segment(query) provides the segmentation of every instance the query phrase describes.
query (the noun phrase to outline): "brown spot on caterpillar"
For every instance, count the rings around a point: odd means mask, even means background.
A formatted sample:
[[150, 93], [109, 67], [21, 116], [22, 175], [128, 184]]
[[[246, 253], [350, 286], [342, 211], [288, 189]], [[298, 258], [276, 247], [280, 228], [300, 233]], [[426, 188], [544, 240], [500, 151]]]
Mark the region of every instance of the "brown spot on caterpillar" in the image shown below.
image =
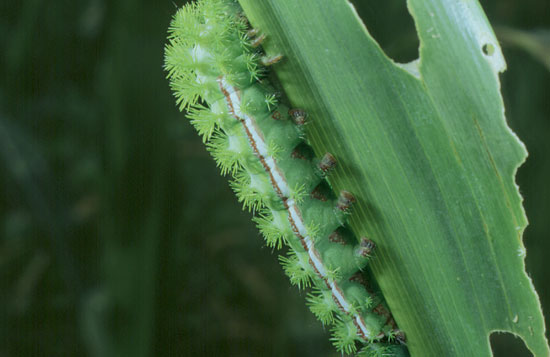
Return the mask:
[[318, 168], [325, 174], [334, 169], [337, 163], [335, 157], [331, 154], [327, 152], [322, 158], [318, 164]]
[[320, 185], [318, 185], [318, 186], [314, 188], [312, 192], [310, 193], [310, 197], [322, 201], [327, 201], [328, 198], [327, 197], [324, 193], [323, 187]]
[[393, 329], [395, 330], [397, 327], [396, 323], [392, 315], [388, 312], [390, 315], [386, 322], [386, 324], [392, 326]]
[[259, 30], [254, 28], [253, 28], [249, 30], [248, 30], [246, 34], [249, 39], [251, 39], [255, 37], [256, 37], [256, 36], [259, 32]]
[[290, 109], [288, 113], [291, 117], [294, 122], [298, 125], [304, 125], [306, 122], [307, 113], [304, 110], [300, 109]]
[[272, 113], [271, 118], [275, 120], [280, 120], [282, 119], [281, 117], [281, 113], [277, 110]]
[[365, 257], [370, 257], [373, 250], [375, 249], [376, 245], [372, 240], [365, 238], [367, 237], [362, 237], [360, 241], [359, 248], [357, 251], [360, 256]]
[[357, 272], [349, 278], [349, 281], [352, 282], [357, 283], [361, 285], [370, 293], [371, 293], [371, 290], [367, 281], [362, 273], [362, 272], [359, 271]]
[[246, 27], [248, 27], [250, 26], [249, 21], [244, 12], [240, 11], [238, 12], [237, 12], [235, 16], [236, 16], [237, 21], [239, 21], [243, 23]]
[[270, 66], [279, 62], [283, 59], [283, 55], [279, 54], [272, 56], [264, 56], [260, 59], [260, 63], [265, 66]]
[[394, 329], [394, 334], [395, 338], [398, 342], [402, 344], [406, 344], [406, 336], [404, 332], [402, 330], [396, 329], [395, 331]]
[[341, 191], [337, 203], [337, 208], [343, 212], [347, 212], [350, 208], [352, 204], [356, 201], [355, 198], [350, 192], [346, 191]]
[[[346, 245], [347, 244], [342, 234], [337, 230], [336, 230], [329, 235], [329, 241], [334, 243], [338, 243], [344, 245]], [[351, 278], [350, 279], [351, 281]]]
[[251, 46], [254, 48], [260, 46], [261, 44], [265, 39], [265, 34], [260, 34], [258, 37], [254, 38], [251, 42]]
[[296, 148], [292, 151], [291, 156], [293, 158], [298, 159], [307, 160], [307, 159], [303, 153], [298, 149], [300, 148]]
[[373, 310], [373, 312], [381, 316], [386, 318], [385, 325], [391, 325], [394, 329], [396, 328], [396, 324], [391, 314], [385, 306], [381, 303], [380, 302]]
[[385, 316], [384, 317], [388, 316], [388, 314], [387, 309], [382, 305], [384, 304], [380, 303], [374, 308], [373, 307], [373, 312], [381, 316]]
[[297, 159], [309, 160], [312, 158], [313, 154], [311, 148], [306, 144], [302, 142], [295, 147], [291, 153], [291, 157]]
[[401, 330], [396, 328], [395, 322], [392, 323], [393, 328], [389, 331], [385, 333], [383, 337], [381, 338], [383, 341], [390, 342], [390, 343], [396, 341], [401, 344], [406, 344], [406, 337], [405, 333]]

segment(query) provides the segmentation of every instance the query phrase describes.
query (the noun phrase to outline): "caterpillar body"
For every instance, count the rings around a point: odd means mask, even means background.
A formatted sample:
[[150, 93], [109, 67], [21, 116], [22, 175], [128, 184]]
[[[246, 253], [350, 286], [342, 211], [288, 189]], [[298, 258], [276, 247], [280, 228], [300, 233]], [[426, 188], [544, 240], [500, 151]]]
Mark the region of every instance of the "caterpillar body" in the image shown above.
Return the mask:
[[346, 190], [335, 196], [324, 176], [335, 166], [336, 160], [328, 153], [319, 160], [312, 158], [311, 150], [304, 142], [304, 125], [307, 119], [306, 111], [291, 109], [279, 101], [275, 91], [264, 76], [265, 66], [276, 63], [282, 56], [263, 57], [256, 48], [265, 37], [254, 30], [250, 30], [238, 4], [231, 0], [204, 0], [185, 6], [178, 10], [171, 23], [165, 54], [165, 67], [180, 110], [186, 109], [189, 117], [224, 175], [230, 173], [233, 177], [231, 185], [243, 207], [255, 212], [255, 221], [270, 247], [281, 248], [284, 242], [289, 248], [289, 254], [279, 259], [291, 282], [301, 288], [313, 288], [306, 298], [311, 310], [324, 325], [332, 325], [332, 340], [337, 349], [344, 353], [356, 353], [358, 344], [364, 344], [360, 353], [371, 355], [391, 355], [400, 349], [392, 342], [404, 340], [385, 304], [380, 297], [368, 289], [361, 274], [374, 248], [374, 243], [366, 238], [356, 239], [343, 226], [355, 198]]

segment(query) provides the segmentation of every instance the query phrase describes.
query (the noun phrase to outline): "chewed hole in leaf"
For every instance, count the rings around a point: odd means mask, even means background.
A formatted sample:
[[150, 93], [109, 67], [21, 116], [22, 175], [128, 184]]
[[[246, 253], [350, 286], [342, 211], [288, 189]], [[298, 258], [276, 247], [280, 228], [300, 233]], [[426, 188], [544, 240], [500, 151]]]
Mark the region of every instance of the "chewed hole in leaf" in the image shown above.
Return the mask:
[[370, 1], [350, 0], [359, 16], [367, 28], [369, 33], [373, 37], [388, 56], [398, 63], [407, 63], [413, 61], [419, 57], [418, 49], [419, 47], [419, 40], [416, 31], [413, 19], [407, 9], [406, 1]]
[[511, 333], [505, 332], [493, 332], [490, 336], [490, 342], [492, 351], [494, 357], [504, 357], [508, 356], [525, 357], [532, 357], [533, 355], [526, 347], [524, 341], [520, 338]]
[[490, 44], [491, 43], [487, 43], [482, 46], [482, 50], [485, 55], [490, 56], [495, 52], [495, 48], [494, 45]]

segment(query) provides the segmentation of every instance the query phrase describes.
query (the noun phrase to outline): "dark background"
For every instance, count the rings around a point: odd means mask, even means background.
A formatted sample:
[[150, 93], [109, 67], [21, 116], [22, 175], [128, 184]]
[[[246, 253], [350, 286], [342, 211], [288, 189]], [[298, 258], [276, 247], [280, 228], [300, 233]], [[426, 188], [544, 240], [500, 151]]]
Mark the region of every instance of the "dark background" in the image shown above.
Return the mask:
[[[327, 334], [304, 305], [305, 294], [290, 286], [272, 251], [265, 246], [249, 217], [239, 206], [195, 132], [176, 108], [162, 69], [165, 38], [170, 18], [182, 2], [133, 0], [7, 1], [0, 3], [0, 357], [43, 356], [307, 355], [314, 356], [337, 355], [330, 345]], [[550, 175], [550, 2], [533, 0], [489, 0], [481, 2], [501, 41], [509, 69], [501, 77], [508, 121], [531, 153], [517, 175], [530, 223], [525, 234], [527, 272], [533, 279], [545, 311], [550, 311], [549, 253]], [[390, 56], [402, 62], [416, 58], [418, 51], [414, 26], [402, 0], [374, 1], [356, 0], [357, 5], [370, 31]], [[495, 348], [502, 357], [512, 350], [509, 339], [496, 339]]]

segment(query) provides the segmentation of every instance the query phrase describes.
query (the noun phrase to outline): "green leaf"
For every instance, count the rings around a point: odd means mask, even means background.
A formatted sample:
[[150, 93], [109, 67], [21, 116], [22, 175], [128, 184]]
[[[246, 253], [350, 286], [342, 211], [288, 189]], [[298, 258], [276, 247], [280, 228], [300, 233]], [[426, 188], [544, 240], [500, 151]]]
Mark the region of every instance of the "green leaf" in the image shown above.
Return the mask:
[[536, 356], [549, 355], [539, 301], [524, 268], [525, 251], [521, 238], [527, 222], [513, 176], [526, 157], [526, 149], [506, 125], [498, 75], [506, 67], [500, 48], [477, 1], [435, 0], [409, 0], [408, 5], [415, 22], [421, 44], [419, 62], [401, 66], [388, 58], [369, 34], [349, 2], [344, 0], [239, 0], [252, 25], [268, 35], [264, 47], [268, 55], [284, 54], [285, 59], [275, 66], [275, 72], [292, 104], [308, 111], [312, 119], [307, 131], [308, 139], [319, 157], [327, 150], [339, 158], [339, 166], [330, 179], [336, 190], [347, 189], [359, 198], [350, 225], [358, 237], [366, 235], [376, 242], [377, 248], [371, 267], [399, 326], [407, 335], [407, 344], [413, 356], [490, 356], [489, 334], [493, 331], [509, 331], [521, 337]]

